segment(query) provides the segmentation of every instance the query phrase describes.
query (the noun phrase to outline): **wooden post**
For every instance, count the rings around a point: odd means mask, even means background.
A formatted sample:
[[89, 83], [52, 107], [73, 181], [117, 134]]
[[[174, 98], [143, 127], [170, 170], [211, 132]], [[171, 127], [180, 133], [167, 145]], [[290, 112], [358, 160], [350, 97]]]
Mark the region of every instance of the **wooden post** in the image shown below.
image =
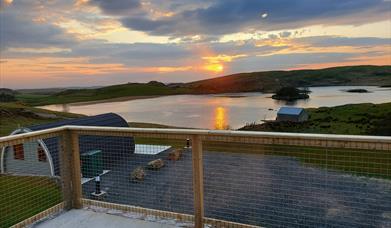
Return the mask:
[[59, 147], [59, 154], [60, 172], [60, 176], [62, 184], [62, 189], [64, 204], [64, 208], [69, 211], [72, 207], [72, 186], [71, 179], [72, 171], [70, 167], [71, 167], [71, 159], [72, 149], [70, 132], [66, 130], [62, 133], [60, 144], [61, 142], [61, 147]]
[[79, 144], [78, 135], [68, 130], [66, 130], [62, 136], [62, 151], [60, 151], [60, 164], [61, 168], [60, 172], [62, 183], [62, 187], [64, 200], [65, 204], [64, 208], [69, 210], [70, 209], [75, 208], [77, 209], [82, 207], [82, 193], [81, 180], [80, 161]]
[[73, 172], [72, 173], [72, 179], [73, 197], [72, 195], [73, 201], [73, 208], [79, 209], [82, 208], [82, 195], [81, 174], [81, 165], [80, 160], [79, 141], [79, 137], [77, 133], [71, 132], [72, 144], [72, 158], [73, 156], [72, 168]]
[[200, 138], [200, 136], [196, 135], [192, 137], [192, 153], [193, 175], [193, 184], [194, 202], [195, 224], [194, 228], [203, 228], [204, 207], [203, 200], [203, 171], [202, 146], [202, 142]]

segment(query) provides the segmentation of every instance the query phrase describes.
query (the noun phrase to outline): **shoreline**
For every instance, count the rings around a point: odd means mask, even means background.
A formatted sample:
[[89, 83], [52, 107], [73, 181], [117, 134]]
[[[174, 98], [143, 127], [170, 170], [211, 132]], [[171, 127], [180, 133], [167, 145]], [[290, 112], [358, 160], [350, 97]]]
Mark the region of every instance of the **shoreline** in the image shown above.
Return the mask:
[[[74, 106], [89, 105], [102, 103], [117, 102], [126, 101], [142, 99], [147, 99], [156, 98], [164, 96], [169, 96], [167, 95], [155, 95], [151, 96], [129, 96], [113, 98], [99, 100], [89, 101], [85, 101], [69, 103], [59, 104], [50, 104], [53, 105], [72, 105]], [[36, 106], [39, 107], [50, 106], [48, 105], [45, 105], [41, 106]]]
[[[273, 94], [272, 92], [266, 92], [252, 91], [250, 92], [238, 92], [216, 93], [194, 93], [172, 94], [157, 95], [137, 96], [127, 96], [111, 98], [105, 99], [88, 101], [84, 101], [65, 103], [58, 103], [50, 104], [35, 106], [33, 107], [41, 107], [53, 105], [75, 105], [73, 106], [89, 105], [102, 103], [117, 102], [128, 101], [140, 99], [149, 99], [167, 96], [186, 95], [215, 95], [220, 97], [224, 97], [237, 98], [245, 97], [247, 96], [237, 95], [234, 94], [248, 93], [252, 93]], [[372, 86], [371, 85], [367, 86], [330, 86], [326, 85], [328, 86], [314, 86], [309, 88], [313, 88], [334, 87], [354, 87], [360, 89], [360, 87], [372, 87]], [[387, 88], [389, 87], [374, 86], [373, 87], [383, 88], [389, 89]], [[271, 96], [267, 98], [272, 98], [272, 96]], [[223, 95], [226, 94], [228, 95]]]

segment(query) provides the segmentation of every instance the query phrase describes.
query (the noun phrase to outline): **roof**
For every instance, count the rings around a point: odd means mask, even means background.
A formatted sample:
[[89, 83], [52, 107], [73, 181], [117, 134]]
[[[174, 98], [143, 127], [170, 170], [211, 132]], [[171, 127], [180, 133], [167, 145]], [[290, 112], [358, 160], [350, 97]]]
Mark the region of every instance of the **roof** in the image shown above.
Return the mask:
[[117, 114], [113, 113], [106, 113], [104, 114], [99, 114], [101, 115], [83, 117], [74, 119], [70, 119], [51, 123], [39, 125], [35, 125], [27, 128], [33, 131], [48, 129], [67, 125], [93, 126], [119, 127], [128, 127], [128, 123], [122, 117]]
[[297, 116], [301, 114], [304, 110], [303, 108], [291, 107], [281, 107], [278, 112], [277, 114], [290, 115], [292, 115]]

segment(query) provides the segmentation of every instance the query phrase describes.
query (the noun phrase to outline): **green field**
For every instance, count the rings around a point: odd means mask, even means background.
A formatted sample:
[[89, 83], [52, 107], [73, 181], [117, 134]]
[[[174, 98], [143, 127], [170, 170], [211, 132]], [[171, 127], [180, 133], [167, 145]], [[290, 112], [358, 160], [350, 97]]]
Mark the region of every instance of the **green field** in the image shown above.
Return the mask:
[[46, 123], [53, 122], [70, 118], [79, 117], [83, 115], [76, 114], [57, 112], [26, 106], [22, 104], [18, 103], [0, 103], [0, 136], [8, 135], [14, 130], [21, 127], [27, 127], [33, 125], [41, 124]]
[[303, 123], [273, 122], [262, 124], [249, 124], [238, 130], [257, 131], [290, 132], [307, 133], [341, 134], [356, 135], [386, 135], [391, 136], [391, 103], [373, 104], [366, 103], [364, 104], [351, 104], [333, 107], [326, 107], [307, 109], [306, 110], [309, 114], [309, 120]]
[[224, 93], [247, 92], [264, 92], [273, 93], [281, 87], [303, 87], [326, 86], [384, 86], [391, 85], [391, 66], [346, 66], [344, 67], [336, 67], [323, 69], [311, 70], [274, 71], [261, 72], [241, 73], [215, 78], [199, 81], [184, 84], [183, 87], [191, 90], [195, 93]]
[[61, 190], [58, 184], [52, 179], [46, 177], [16, 176], [0, 175], [0, 228], [5, 228], [24, 220], [61, 202], [62, 198]]
[[68, 90], [53, 94], [48, 94], [46, 95], [42, 94], [18, 93], [16, 96], [18, 100], [27, 104], [34, 106], [44, 105], [51, 104], [59, 104], [92, 101], [126, 97], [135, 96], [133, 97], [142, 96], [156, 96], [167, 95], [184, 94], [188, 92], [188, 90], [184, 88], [175, 88], [169, 87], [161, 83], [155, 82], [143, 84], [139, 83], [130, 83], [126, 84], [109, 86], [96, 89], [74, 89]]

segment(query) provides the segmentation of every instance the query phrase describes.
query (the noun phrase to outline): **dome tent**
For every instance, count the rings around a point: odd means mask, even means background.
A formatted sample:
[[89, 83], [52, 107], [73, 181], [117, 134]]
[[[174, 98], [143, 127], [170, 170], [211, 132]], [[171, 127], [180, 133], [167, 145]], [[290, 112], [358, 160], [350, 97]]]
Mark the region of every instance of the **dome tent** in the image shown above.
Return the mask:
[[[60, 141], [59, 137], [54, 137], [18, 145], [20, 147], [6, 147], [2, 149], [0, 159], [1, 173], [17, 173], [33, 175], [59, 175], [60, 171], [59, 157], [60, 147]], [[79, 144], [80, 154], [93, 150], [101, 150], [104, 164], [106, 168], [115, 163], [120, 161], [134, 153], [135, 146], [133, 137], [106, 136], [82, 135], [79, 138]], [[53, 128], [67, 125], [90, 126], [115, 127], [128, 127], [127, 122], [120, 116], [114, 113], [99, 114], [101, 115], [83, 117], [79, 118], [66, 120], [45, 124], [37, 125], [25, 128], [19, 128], [12, 132], [11, 135]], [[20, 158], [15, 158], [15, 151], [13, 150], [20, 148], [24, 155]]]

